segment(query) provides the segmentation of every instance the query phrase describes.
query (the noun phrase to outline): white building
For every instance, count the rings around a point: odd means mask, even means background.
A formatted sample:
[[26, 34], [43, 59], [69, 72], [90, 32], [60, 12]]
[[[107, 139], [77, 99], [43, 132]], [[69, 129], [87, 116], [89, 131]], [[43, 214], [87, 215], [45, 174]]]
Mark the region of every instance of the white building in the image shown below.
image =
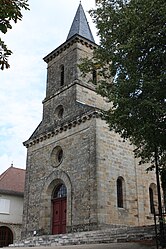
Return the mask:
[[22, 220], [23, 206], [24, 187], [25, 177], [25, 170], [23, 169], [16, 168], [11, 165], [5, 172], [0, 175], [0, 247], [7, 246], [10, 244], [12, 244], [14, 240], [16, 240], [20, 239], [21, 233]]

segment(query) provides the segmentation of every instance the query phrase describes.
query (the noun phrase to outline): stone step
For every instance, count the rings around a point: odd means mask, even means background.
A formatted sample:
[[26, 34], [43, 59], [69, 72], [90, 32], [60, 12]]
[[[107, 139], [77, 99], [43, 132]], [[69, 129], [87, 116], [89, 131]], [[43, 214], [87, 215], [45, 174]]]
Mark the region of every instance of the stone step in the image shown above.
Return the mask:
[[71, 245], [99, 243], [125, 242], [134, 241], [138, 241], [143, 240], [152, 239], [155, 237], [155, 233], [154, 226], [148, 226], [144, 227], [135, 227], [113, 228], [102, 230], [83, 232], [72, 233], [55, 235], [49, 235], [35, 236], [22, 241], [18, 241], [11, 245], [9, 246], [12, 247], [19, 247], [50, 246]]

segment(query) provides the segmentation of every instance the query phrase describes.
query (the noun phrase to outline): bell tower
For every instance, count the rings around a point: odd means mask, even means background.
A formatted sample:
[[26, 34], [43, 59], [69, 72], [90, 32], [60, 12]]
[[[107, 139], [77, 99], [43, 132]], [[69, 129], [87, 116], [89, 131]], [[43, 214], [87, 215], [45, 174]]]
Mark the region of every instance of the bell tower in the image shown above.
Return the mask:
[[43, 116], [42, 121], [38, 127], [33, 134], [31, 138], [35, 137], [46, 132], [54, 130], [56, 126], [73, 119], [85, 112], [98, 106], [98, 98], [95, 91], [95, 87], [90, 81], [92, 82], [93, 73], [88, 75], [84, 79], [81, 75], [78, 65], [80, 62], [81, 58], [93, 56], [93, 52], [97, 45], [96, 45], [84, 11], [82, 6], [80, 2], [74, 18], [66, 40], [65, 42], [46, 56], [45, 55], [44, 60], [47, 64], [47, 77], [46, 96], [43, 102]]
[[46, 98], [48, 98], [59, 91], [61, 91], [65, 87], [71, 85], [75, 80], [79, 80], [80, 74], [78, 67], [79, 59], [83, 56], [81, 55], [87, 56], [92, 53], [93, 48], [96, 46], [93, 36], [86, 18], [85, 13], [81, 4], [80, 4], [78, 8], [72, 24], [66, 40], [65, 42], [45, 57], [44, 60], [48, 64], [47, 85]]

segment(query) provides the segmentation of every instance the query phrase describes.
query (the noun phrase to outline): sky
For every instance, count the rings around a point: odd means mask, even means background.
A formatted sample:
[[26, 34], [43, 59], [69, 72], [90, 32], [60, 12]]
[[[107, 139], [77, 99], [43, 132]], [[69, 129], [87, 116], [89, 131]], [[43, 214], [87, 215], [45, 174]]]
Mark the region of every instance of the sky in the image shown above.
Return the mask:
[[[45, 97], [46, 81], [47, 72], [46, 68], [46, 64], [43, 60], [43, 58], [66, 40], [70, 28], [77, 9], [81, 0], [29, 0], [30, 11], [23, 11], [23, 19], [16, 24], [13, 24], [13, 28], [7, 32], [7, 34], [1, 36], [9, 48], [14, 53], [9, 57], [10, 69], [0, 70], [0, 174], [2, 173], [13, 164], [14, 167], [26, 169], [26, 149], [23, 145], [23, 142], [27, 140], [39, 124], [42, 118], [42, 101]], [[95, 0], [82, 0], [81, 2], [85, 12], [95, 40], [97, 39], [95, 27], [89, 15], [88, 10], [95, 8]]]

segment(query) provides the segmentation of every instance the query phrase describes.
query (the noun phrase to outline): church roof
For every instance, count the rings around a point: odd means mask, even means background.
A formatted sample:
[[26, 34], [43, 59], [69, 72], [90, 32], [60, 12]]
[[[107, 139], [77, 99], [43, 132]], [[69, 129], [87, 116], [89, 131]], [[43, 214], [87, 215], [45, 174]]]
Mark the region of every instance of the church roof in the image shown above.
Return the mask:
[[89, 40], [90, 41], [95, 43], [92, 33], [87, 20], [84, 10], [81, 4], [82, 3], [80, 3], [75, 16], [68, 35], [67, 37], [67, 41], [68, 40], [75, 35], [79, 35]]
[[16, 168], [12, 166], [11, 166], [4, 172], [0, 175], [0, 192], [7, 193], [11, 193], [17, 194], [22, 193], [22, 194], [24, 193], [25, 175], [25, 171], [24, 169]]

